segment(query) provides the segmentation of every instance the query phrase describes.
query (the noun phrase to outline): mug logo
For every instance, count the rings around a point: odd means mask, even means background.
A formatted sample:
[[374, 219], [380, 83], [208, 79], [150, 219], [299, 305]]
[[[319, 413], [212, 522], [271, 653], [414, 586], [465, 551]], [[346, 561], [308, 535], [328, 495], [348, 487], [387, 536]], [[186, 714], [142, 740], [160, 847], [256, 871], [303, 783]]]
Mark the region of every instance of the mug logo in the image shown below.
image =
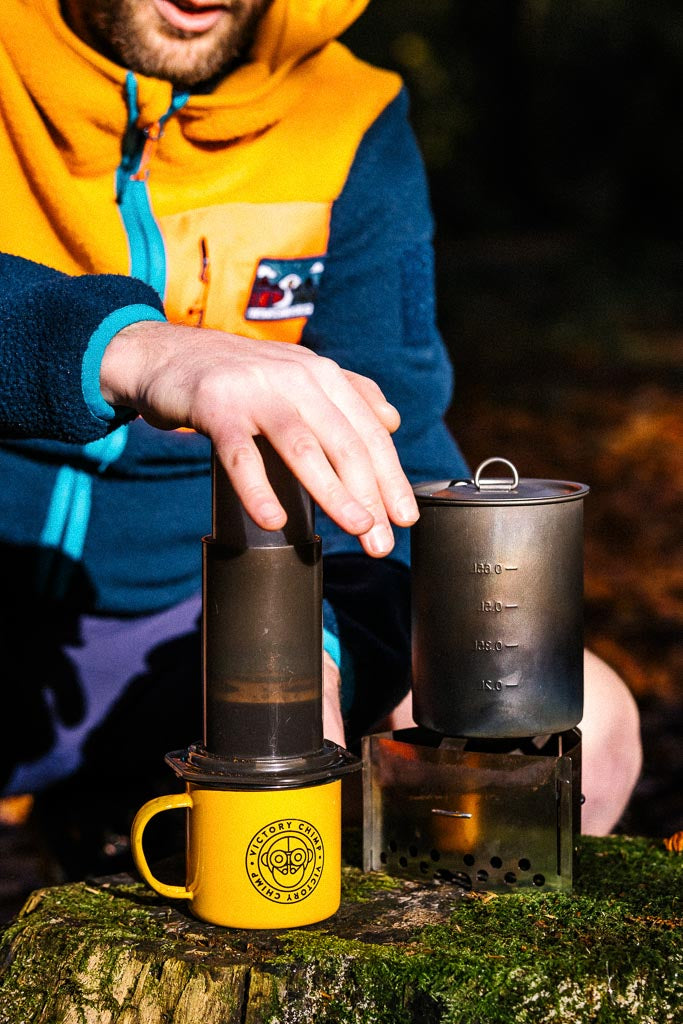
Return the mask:
[[267, 321], [310, 317], [313, 313], [321, 276], [324, 270], [324, 260], [320, 257], [298, 259], [277, 259], [263, 258], [259, 262], [245, 313], [245, 319]]
[[272, 822], [260, 829], [249, 842], [246, 857], [246, 870], [251, 883], [260, 894], [270, 901], [285, 904], [303, 901], [314, 891], [322, 875], [324, 859], [324, 849], [322, 839], [317, 829], [307, 821], [291, 818]]

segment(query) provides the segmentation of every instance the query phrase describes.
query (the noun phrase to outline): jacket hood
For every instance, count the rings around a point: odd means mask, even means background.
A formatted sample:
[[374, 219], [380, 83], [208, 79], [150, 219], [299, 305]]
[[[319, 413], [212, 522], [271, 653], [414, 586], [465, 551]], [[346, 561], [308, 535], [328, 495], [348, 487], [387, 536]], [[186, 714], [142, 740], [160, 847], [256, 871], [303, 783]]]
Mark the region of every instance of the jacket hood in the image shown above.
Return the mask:
[[[35, 104], [61, 140], [68, 159], [70, 151], [74, 169], [96, 169], [103, 133], [119, 141], [127, 116], [124, 84], [127, 71], [87, 46], [68, 28], [61, 14], [59, 0], [2, 0], [0, 7], [0, 42]], [[276, 122], [299, 100], [310, 81], [316, 64], [331, 46], [341, 49], [334, 41], [362, 12], [370, 0], [275, 0], [259, 26], [251, 60], [222, 80], [210, 95], [193, 95], [177, 117], [185, 136], [200, 143], [230, 140], [261, 131]], [[139, 123], [144, 126], [160, 119], [170, 107], [172, 92], [171, 83], [137, 74], [138, 86]], [[69, 125], [78, 123], [78, 140], [72, 141]]]
[[254, 55], [258, 61], [263, 61], [273, 71], [284, 64], [295, 62], [312, 53], [344, 32], [360, 15], [370, 0], [275, 0], [264, 19], [257, 38]]

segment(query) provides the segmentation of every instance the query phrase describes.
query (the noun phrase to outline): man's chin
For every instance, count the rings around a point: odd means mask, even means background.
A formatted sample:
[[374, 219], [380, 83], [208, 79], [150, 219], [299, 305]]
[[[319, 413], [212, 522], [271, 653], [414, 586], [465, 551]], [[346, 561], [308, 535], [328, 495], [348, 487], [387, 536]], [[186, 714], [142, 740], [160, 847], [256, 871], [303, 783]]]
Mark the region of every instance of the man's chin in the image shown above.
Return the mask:
[[134, 50], [122, 54], [124, 63], [132, 70], [147, 76], [171, 81], [177, 88], [190, 89], [226, 73], [234, 62], [237, 55], [231, 52], [224, 38], [224, 34], [217, 30], [201, 34], [183, 32], [165, 25], [148, 31], [144, 39], [138, 37]]
[[61, 0], [67, 21], [73, 29], [86, 43], [123, 67], [147, 76], [168, 80], [176, 87], [185, 90], [207, 87], [239, 65], [249, 53], [258, 24], [273, 0], [231, 0], [230, 4], [203, 0], [183, 0], [182, 4], [167, 0]]

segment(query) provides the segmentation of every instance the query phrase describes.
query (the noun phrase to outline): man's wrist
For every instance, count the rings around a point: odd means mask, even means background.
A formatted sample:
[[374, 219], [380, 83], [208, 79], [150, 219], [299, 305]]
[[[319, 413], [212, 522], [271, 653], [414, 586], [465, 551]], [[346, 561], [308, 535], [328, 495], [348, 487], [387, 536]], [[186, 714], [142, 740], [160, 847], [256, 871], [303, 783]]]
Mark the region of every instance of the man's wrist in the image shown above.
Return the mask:
[[166, 322], [165, 316], [151, 307], [145, 307], [148, 314], [144, 319], [138, 318], [133, 322], [129, 322], [114, 334], [103, 349], [99, 372], [99, 388], [103, 401], [111, 407], [125, 406], [136, 408], [148, 355], [150, 341]]

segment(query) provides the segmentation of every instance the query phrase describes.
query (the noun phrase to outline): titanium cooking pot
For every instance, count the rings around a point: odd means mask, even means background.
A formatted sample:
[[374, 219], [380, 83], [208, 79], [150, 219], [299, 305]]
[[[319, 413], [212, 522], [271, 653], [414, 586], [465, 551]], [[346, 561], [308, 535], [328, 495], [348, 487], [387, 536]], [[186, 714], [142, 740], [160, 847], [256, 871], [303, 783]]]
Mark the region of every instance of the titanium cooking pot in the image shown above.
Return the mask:
[[[415, 487], [421, 517], [412, 529], [412, 627], [414, 714], [416, 722], [443, 735], [483, 738], [525, 737], [556, 733], [576, 726], [583, 714], [583, 499], [589, 488], [581, 483], [519, 478], [516, 468], [505, 459], [491, 458], [480, 464], [473, 479], [426, 483]], [[507, 466], [509, 477], [483, 476], [493, 463]]]

